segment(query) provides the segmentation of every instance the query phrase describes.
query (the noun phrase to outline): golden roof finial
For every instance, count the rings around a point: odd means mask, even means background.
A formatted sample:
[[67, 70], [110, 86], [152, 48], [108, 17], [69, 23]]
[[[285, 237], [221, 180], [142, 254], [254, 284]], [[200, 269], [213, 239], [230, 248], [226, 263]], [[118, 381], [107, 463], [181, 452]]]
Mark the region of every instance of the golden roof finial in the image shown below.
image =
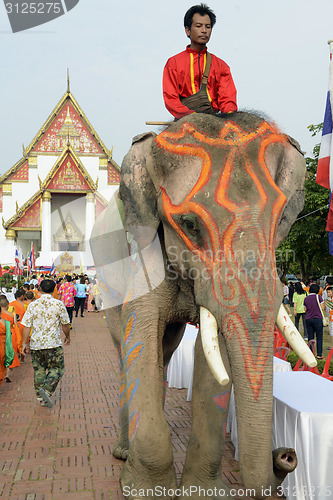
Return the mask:
[[70, 85], [69, 72], [69, 68], [67, 68], [67, 93], [70, 93]]
[[41, 190], [42, 185], [42, 181], [39, 175], [38, 174], [39, 187]]
[[98, 176], [95, 183], [95, 190], [97, 191], [98, 190], [98, 186], [99, 178]]
[[23, 150], [23, 156], [25, 156], [26, 152], [25, 147], [23, 142], [22, 146]]
[[5, 230], [5, 221], [3, 216], [2, 218], [2, 225]]
[[16, 201], [16, 212], [20, 211], [19, 210], [18, 201]]
[[113, 151], [113, 146], [112, 146], [110, 151], [109, 152], [109, 159], [108, 157], [109, 160], [112, 159]]

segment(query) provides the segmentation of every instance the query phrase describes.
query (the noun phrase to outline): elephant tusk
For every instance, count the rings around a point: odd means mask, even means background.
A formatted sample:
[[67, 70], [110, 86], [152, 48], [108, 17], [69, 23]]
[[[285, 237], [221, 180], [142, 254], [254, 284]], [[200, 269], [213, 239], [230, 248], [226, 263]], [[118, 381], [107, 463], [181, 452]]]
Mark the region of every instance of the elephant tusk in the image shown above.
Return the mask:
[[224, 365], [220, 352], [217, 334], [217, 323], [213, 314], [205, 308], [201, 306], [200, 309], [200, 331], [203, 349], [207, 363], [215, 379], [222, 385], [228, 384], [230, 380]]
[[311, 368], [315, 367], [317, 364], [316, 359], [299, 332], [291, 320], [284, 307], [281, 304], [276, 320], [276, 324], [277, 326], [288, 343], [294, 351], [302, 360], [305, 364]]

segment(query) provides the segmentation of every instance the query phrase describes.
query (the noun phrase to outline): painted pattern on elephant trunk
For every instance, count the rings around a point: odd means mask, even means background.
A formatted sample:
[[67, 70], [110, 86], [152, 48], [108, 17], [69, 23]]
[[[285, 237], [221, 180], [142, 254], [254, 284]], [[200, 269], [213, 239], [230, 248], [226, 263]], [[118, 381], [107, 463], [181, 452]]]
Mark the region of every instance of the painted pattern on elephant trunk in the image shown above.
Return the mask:
[[[184, 156], [195, 156], [201, 159], [202, 166], [199, 178], [181, 204], [173, 204], [165, 188], [161, 187], [163, 211], [170, 224], [191, 251], [198, 256], [210, 275], [215, 300], [227, 311], [223, 329], [230, 336], [238, 336], [246, 373], [255, 399], [259, 397], [266, 362], [268, 355], [268, 343], [264, 341], [265, 336], [270, 335], [274, 323], [273, 312], [262, 313], [260, 305], [260, 297], [264, 291], [266, 300], [270, 305], [272, 311], [275, 294], [275, 242], [277, 226], [287, 198], [273, 180], [265, 162], [265, 156], [268, 146], [278, 143], [285, 144], [286, 140], [284, 136], [266, 122], [262, 122], [255, 130], [246, 131], [233, 122], [227, 122], [216, 137], [208, 136], [191, 124], [185, 122], [177, 132], [163, 132], [154, 140], [158, 147], [172, 154]], [[204, 227], [206, 235], [204, 245], [200, 245], [186, 234], [179, 221], [180, 214], [194, 214]], [[215, 206], [221, 207], [219, 213], [229, 222], [221, 232], [219, 222], [200, 202], [200, 196], [204, 196], [205, 191], [214, 193]], [[237, 174], [240, 168], [242, 176], [250, 183], [255, 197], [249, 201], [245, 201], [245, 195], [234, 198], [232, 190], [237, 182]], [[251, 265], [241, 251], [238, 257], [238, 251], [242, 246], [240, 239], [244, 235], [250, 235], [254, 255]], [[212, 157], [215, 147], [226, 152], [217, 178], [213, 176]], [[245, 300], [249, 311], [248, 320], [245, 325], [235, 309]], [[254, 329], [259, 337], [259, 349], [252, 346], [250, 333]], [[268, 210], [270, 214], [270, 224], [265, 227], [264, 220]], [[255, 161], [249, 160], [255, 154]]]

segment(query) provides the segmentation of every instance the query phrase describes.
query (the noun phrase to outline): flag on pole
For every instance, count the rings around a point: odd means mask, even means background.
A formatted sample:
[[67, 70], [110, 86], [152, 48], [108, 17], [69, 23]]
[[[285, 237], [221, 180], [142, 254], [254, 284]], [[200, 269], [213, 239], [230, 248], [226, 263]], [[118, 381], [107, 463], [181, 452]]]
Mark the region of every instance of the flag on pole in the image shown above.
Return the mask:
[[52, 261], [52, 265], [50, 271], [50, 275], [54, 276], [53, 275], [55, 274], [55, 270], [54, 261]]
[[35, 258], [34, 254], [33, 241], [31, 244], [31, 269], [34, 270], [36, 269]]
[[16, 247], [15, 254], [15, 274], [18, 275], [19, 275], [20, 263], [19, 255], [18, 250]]
[[27, 261], [28, 271], [28, 275], [32, 274], [31, 273], [31, 251], [30, 254], [28, 252]]
[[333, 100], [333, 60], [332, 56], [333, 52], [333, 39], [328, 42], [330, 49], [329, 83], [328, 88], [324, 118], [322, 136], [317, 169], [316, 182], [320, 185], [330, 190], [329, 212], [328, 213], [326, 229], [329, 233], [329, 253], [333, 255], [333, 202], [332, 198], [333, 186], [333, 142], [332, 138], [333, 132], [333, 122], [332, 118]]

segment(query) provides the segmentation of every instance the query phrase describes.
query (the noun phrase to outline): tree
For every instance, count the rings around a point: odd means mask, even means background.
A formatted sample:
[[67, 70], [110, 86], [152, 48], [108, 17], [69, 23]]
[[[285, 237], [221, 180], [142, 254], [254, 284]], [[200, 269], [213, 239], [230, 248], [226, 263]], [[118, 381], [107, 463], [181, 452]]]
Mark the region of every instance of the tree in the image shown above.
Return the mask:
[[[305, 183], [305, 202], [304, 207], [291, 229], [289, 234], [285, 241], [278, 247], [276, 255], [277, 266], [283, 274], [290, 272], [301, 275], [302, 279], [307, 279], [312, 276], [317, 276], [321, 274], [329, 273], [332, 266], [332, 258], [329, 254], [328, 247], [328, 235], [325, 229], [328, 210], [329, 194], [328, 190], [317, 184], [315, 180], [319, 155], [320, 143], [313, 148], [313, 157], [306, 157], [306, 163], [307, 173]], [[316, 125], [310, 125], [308, 128], [314, 137], [321, 132], [323, 123]]]

